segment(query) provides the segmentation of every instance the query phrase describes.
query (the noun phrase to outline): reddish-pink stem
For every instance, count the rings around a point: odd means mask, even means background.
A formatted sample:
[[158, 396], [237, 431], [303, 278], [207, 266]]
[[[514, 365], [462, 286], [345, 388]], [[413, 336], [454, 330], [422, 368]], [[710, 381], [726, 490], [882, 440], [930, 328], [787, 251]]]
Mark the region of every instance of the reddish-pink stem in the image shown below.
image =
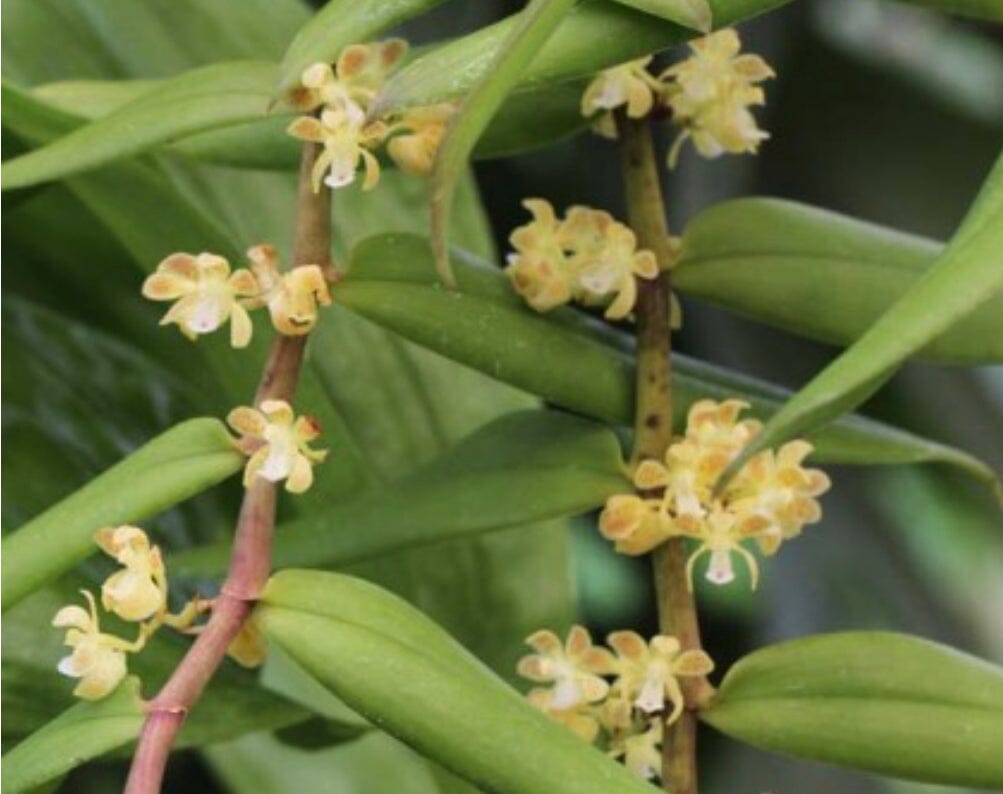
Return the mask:
[[[125, 788], [125, 794], [158, 794], [171, 748], [188, 712], [197, 702], [250, 614], [266, 583], [270, 572], [271, 544], [277, 497], [275, 485], [263, 479], [258, 479], [246, 489], [236, 527], [229, 569], [208, 622], [162, 689], [147, 705], [147, 717], [140, 735]], [[327, 190], [316, 194], [311, 189], [310, 175], [319, 149], [313, 145], [305, 145], [301, 163], [293, 264], [317, 264], [325, 268], [330, 265], [330, 195]], [[307, 338], [279, 336], [273, 342], [255, 396], [255, 404], [270, 398], [292, 401], [299, 376]]]

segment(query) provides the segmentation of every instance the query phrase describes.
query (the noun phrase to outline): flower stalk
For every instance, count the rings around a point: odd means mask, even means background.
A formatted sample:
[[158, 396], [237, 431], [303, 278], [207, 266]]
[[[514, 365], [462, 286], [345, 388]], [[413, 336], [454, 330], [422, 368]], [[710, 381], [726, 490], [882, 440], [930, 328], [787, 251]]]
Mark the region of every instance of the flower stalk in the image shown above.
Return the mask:
[[[268, 579], [277, 497], [276, 484], [258, 477], [246, 490], [237, 522], [229, 570], [206, 625], [160, 692], [147, 705], [147, 717], [140, 736], [125, 788], [126, 794], [155, 794], [160, 791], [167, 760], [174, 740], [189, 710], [195, 705], [247, 620]], [[320, 145], [304, 144], [299, 180], [293, 264], [315, 264], [326, 270], [330, 265], [330, 191], [313, 192], [310, 177], [321, 150]], [[299, 378], [307, 336], [277, 335], [272, 344], [254, 399], [256, 405], [267, 399], [291, 401]]]
[[[638, 280], [638, 294], [635, 309], [637, 328], [637, 363], [634, 444], [631, 457], [632, 467], [648, 459], [662, 460], [672, 438], [671, 329], [670, 325], [671, 297], [670, 269], [674, 256], [667, 223], [649, 121], [631, 118], [621, 108], [615, 114], [619, 136], [629, 223], [636, 234], [638, 245], [654, 252], [661, 273], [656, 280]], [[678, 638], [683, 650], [700, 650], [701, 644], [695, 601], [687, 585], [685, 539], [676, 536], [657, 547], [652, 554], [660, 633]], [[685, 709], [680, 719], [668, 727], [663, 743], [662, 778], [664, 789], [679, 794], [697, 794], [695, 707], [713, 691], [704, 676], [683, 680]]]

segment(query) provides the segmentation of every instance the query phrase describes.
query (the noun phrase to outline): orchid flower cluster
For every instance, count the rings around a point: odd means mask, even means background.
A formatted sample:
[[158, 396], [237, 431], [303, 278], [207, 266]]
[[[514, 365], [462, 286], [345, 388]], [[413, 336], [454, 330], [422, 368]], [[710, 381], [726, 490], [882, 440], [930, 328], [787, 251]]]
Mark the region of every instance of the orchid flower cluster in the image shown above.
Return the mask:
[[145, 532], [139, 527], [125, 525], [100, 529], [95, 535], [95, 543], [122, 567], [105, 580], [101, 588], [101, 607], [124, 621], [138, 624], [138, 635], [133, 642], [102, 632], [95, 598], [88, 590], [81, 591], [88, 604], [88, 610], [75, 604], [62, 607], [53, 618], [52, 626], [66, 630], [64, 642], [73, 651], [59, 662], [58, 672], [80, 680], [72, 694], [84, 700], [98, 700], [111, 693], [127, 673], [126, 654], [141, 651], [149, 638], [162, 626], [166, 625], [181, 631], [192, 631], [194, 621], [211, 606], [210, 602], [196, 597], [175, 615], [168, 611], [168, 586], [165, 569], [159, 547], [151, 544]]
[[737, 418], [747, 404], [735, 399], [723, 401], [701, 400], [691, 405], [685, 434], [668, 448], [664, 461], [644, 460], [633, 471], [633, 483], [640, 493], [610, 497], [599, 519], [600, 532], [624, 555], [641, 555], [673, 537], [689, 537], [699, 544], [687, 562], [687, 576], [691, 590], [694, 564], [703, 555], [711, 556], [706, 579], [720, 586], [735, 580], [732, 557], [737, 552], [748, 566], [753, 590], [759, 578], [756, 558], [742, 543], [753, 539], [763, 554], [774, 555], [783, 541], [796, 537], [805, 525], [821, 520], [821, 508], [816, 498], [829, 489], [830, 480], [821, 470], [804, 468], [802, 462], [814, 448], [804, 440], [789, 441], [777, 450], [764, 450], [748, 461], [719, 494], [714, 491], [718, 478], [761, 429], [758, 420]]
[[333, 67], [327, 63], [315, 63], [303, 71], [300, 85], [289, 98], [294, 107], [309, 114], [294, 119], [287, 132], [297, 139], [323, 145], [315, 164], [312, 177], [313, 190], [319, 191], [321, 183], [335, 190], [353, 184], [361, 163], [365, 175], [362, 184], [364, 190], [372, 189], [379, 182], [380, 164], [373, 152], [385, 141], [387, 154], [402, 170], [421, 175], [429, 173], [448, 121], [455, 108], [449, 103], [407, 109], [388, 118], [376, 116], [375, 100], [387, 76], [397, 67], [407, 51], [407, 43], [397, 38], [381, 42], [351, 45], [343, 50]]
[[214, 332], [229, 321], [231, 345], [235, 348], [245, 348], [251, 341], [253, 329], [248, 310], [267, 307], [276, 331], [288, 336], [304, 335], [312, 330], [318, 320], [318, 305], [329, 306], [331, 299], [324, 273], [318, 265], [300, 265], [284, 273], [280, 269], [277, 253], [271, 245], [262, 244], [248, 249], [250, 269], [242, 268], [232, 271], [226, 258], [210, 253], [174, 253], [165, 258], [143, 284], [142, 294], [150, 300], [175, 302], [161, 320], [161, 325], [176, 324], [183, 335], [193, 340], [202, 335]]
[[598, 741], [612, 757], [621, 759], [630, 770], [642, 778], [657, 777], [661, 764], [660, 748], [664, 726], [676, 722], [685, 707], [680, 678], [705, 676], [713, 670], [713, 662], [703, 650], [683, 650], [675, 637], [659, 635], [647, 642], [634, 631], [615, 631], [607, 637], [608, 648], [595, 646], [587, 630], [577, 625], [572, 627], [565, 642], [549, 630], [537, 631], [526, 640], [535, 652], [521, 659], [517, 667], [519, 674], [534, 682], [551, 686], [533, 688], [527, 695], [531, 703], [590, 743]]
[[608, 137], [616, 137], [616, 130], [611, 111], [623, 106], [629, 118], [643, 118], [659, 106], [669, 110], [673, 121], [680, 129], [668, 155], [669, 168], [674, 167], [680, 150], [686, 140], [691, 139], [698, 152], [706, 158], [715, 158], [726, 152], [735, 154], [756, 153], [761, 142], [770, 136], [759, 128], [749, 108], [765, 103], [764, 91], [757, 84], [774, 76], [774, 72], [760, 56], [740, 53], [741, 45], [737, 32], [729, 27], [690, 42], [691, 56], [653, 77], [647, 70], [651, 57], [635, 60], [603, 71], [588, 86], [581, 100], [581, 111], [587, 118], [597, 114], [595, 130]]
[[537, 198], [523, 200], [523, 206], [534, 216], [531, 222], [514, 230], [509, 239], [516, 251], [509, 255], [506, 271], [513, 286], [533, 309], [542, 313], [574, 299], [587, 306], [606, 305], [605, 316], [609, 319], [622, 319], [630, 314], [636, 301], [637, 289], [635, 278], [655, 279], [659, 272], [654, 254], [647, 250], [638, 250], [636, 236], [630, 228], [616, 220], [607, 212], [582, 206], [571, 206], [563, 219], [558, 219], [550, 202]]

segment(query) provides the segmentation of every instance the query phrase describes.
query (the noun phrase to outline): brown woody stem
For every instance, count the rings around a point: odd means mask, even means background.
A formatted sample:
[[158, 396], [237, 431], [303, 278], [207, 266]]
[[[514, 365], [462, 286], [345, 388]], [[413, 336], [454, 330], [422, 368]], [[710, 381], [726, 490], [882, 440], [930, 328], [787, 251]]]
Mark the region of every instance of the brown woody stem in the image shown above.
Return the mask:
[[[147, 705], [147, 717], [140, 735], [125, 788], [125, 794], [156, 794], [160, 789], [171, 748], [189, 710], [196, 704], [251, 612], [267, 581], [270, 571], [271, 544], [277, 498], [276, 485], [259, 477], [246, 489], [237, 522], [229, 570], [208, 622], [164, 686]], [[304, 147], [300, 168], [293, 264], [316, 264], [324, 268], [330, 266], [330, 191], [312, 192], [310, 174], [318, 153], [317, 145], [307, 143]], [[306, 337], [275, 336], [254, 399], [255, 405], [268, 398], [291, 401], [295, 392], [303, 359]]]
[[[622, 147], [622, 164], [630, 225], [636, 234], [639, 248], [652, 250], [662, 272], [656, 280], [638, 279], [638, 296], [635, 310], [637, 326], [637, 370], [633, 465], [650, 458], [662, 461], [672, 438], [671, 334], [670, 323], [670, 274], [672, 252], [651, 132], [648, 121], [631, 119], [618, 110], [617, 125]], [[685, 540], [675, 537], [655, 549], [652, 555], [660, 633], [677, 637], [684, 649], [697, 649], [701, 646], [698, 620], [694, 598], [687, 585]], [[687, 707], [678, 721], [667, 729], [663, 743], [662, 779], [664, 788], [677, 794], [696, 794], [696, 718], [694, 707], [704, 697], [709, 685], [705, 679], [684, 679], [683, 684]]]

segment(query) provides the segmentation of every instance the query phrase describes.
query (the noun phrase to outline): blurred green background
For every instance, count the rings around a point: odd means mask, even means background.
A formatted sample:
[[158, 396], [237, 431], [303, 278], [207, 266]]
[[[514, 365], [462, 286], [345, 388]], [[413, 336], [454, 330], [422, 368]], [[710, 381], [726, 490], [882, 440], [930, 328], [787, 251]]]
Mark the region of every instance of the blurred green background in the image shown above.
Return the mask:
[[[687, 149], [676, 172], [664, 175], [673, 230], [679, 231], [692, 214], [715, 201], [740, 195], [769, 194], [812, 203], [937, 239], [949, 236], [1003, 144], [1003, 30], [877, 0], [800, 0], [740, 28], [746, 47], [764, 55], [780, 76], [767, 86], [768, 105], [757, 114], [771, 136], [760, 156], [701, 161]], [[761, 589], [753, 596], [742, 585], [699, 592], [706, 645], [721, 669], [761, 644], [809, 633], [848, 628], [886, 628], [920, 634], [1003, 663], [1003, 519], [990, 497], [960, 477], [935, 467], [835, 469], [833, 491], [824, 498], [825, 520], [764, 565]], [[37, 455], [7, 462], [4, 521], [9, 528], [47, 504], [44, 482], [36, 495], [25, 484], [65, 467], [68, 478], [143, 440], [146, 427], [186, 411], [185, 406], [131, 398], [153, 380], [124, 348], [95, 353], [92, 360], [38, 358], [46, 338], [16, 302], [5, 304], [4, 335], [19, 329], [4, 361], [4, 442], [31, 439]], [[313, 753], [283, 746], [265, 737], [249, 737], [201, 755], [182, 753], [170, 770], [169, 791], [252, 791], [419, 792], [455, 790], [406, 750], [379, 736]], [[916, 364], [905, 367], [861, 412], [970, 450], [1003, 472], [1003, 368], [959, 369]], [[505, 251], [507, 232], [524, 221], [520, 199], [539, 194], [560, 207], [583, 202], [624, 215], [614, 144], [584, 134], [539, 152], [477, 164], [476, 175], [499, 250]], [[797, 388], [837, 352], [763, 327], [700, 303], [684, 300], [685, 325], [675, 344], [686, 353]], [[947, 791], [782, 758], [740, 746], [705, 730], [700, 768], [707, 794]], [[594, 530], [594, 517], [582, 517], [571, 534], [580, 617], [598, 634], [627, 626], [653, 634], [649, 573], [644, 562], [614, 556]], [[457, 35], [518, 9], [519, 2], [454, 0], [402, 30], [414, 44]], [[79, 390], [94, 390], [90, 414], [47, 417], [66, 430], [64, 442], [51, 447], [52, 427], [39, 435], [21, 407], [33, 399], [20, 373], [28, 371], [34, 391], [80, 376]], [[82, 294], [71, 284], [55, 282], [30, 267], [29, 248], [5, 220], [5, 249], [28, 266], [5, 273], [4, 293], [59, 309]], [[219, 521], [220, 499], [202, 498], [166, 519], [179, 543], [192, 542], [192, 526]], [[69, 792], [113, 792], [122, 774], [118, 761], [79, 770], [59, 790]], [[108, 381], [132, 374], [114, 410], [155, 412], [134, 423], [136, 430], [102, 427]], [[144, 76], [126, 59], [97, 55], [104, 33], [94, 23], [93, 76]], [[29, 83], [17, 37], [4, 14], [4, 78]], [[86, 76], [61, 68], [59, 50], [38, 55], [52, 67], [47, 79]], [[36, 241], [35, 261], [51, 256], [44, 241]], [[80, 442], [74, 420], [90, 427], [86, 443]], [[282, 763], [283, 777], [275, 782], [269, 760]], [[74, 6], [108, 7], [110, 3], [92, 0]], [[58, 14], [59, 2], [37, 3]], [[361, 771], [379, 767], [380, 781]]]

